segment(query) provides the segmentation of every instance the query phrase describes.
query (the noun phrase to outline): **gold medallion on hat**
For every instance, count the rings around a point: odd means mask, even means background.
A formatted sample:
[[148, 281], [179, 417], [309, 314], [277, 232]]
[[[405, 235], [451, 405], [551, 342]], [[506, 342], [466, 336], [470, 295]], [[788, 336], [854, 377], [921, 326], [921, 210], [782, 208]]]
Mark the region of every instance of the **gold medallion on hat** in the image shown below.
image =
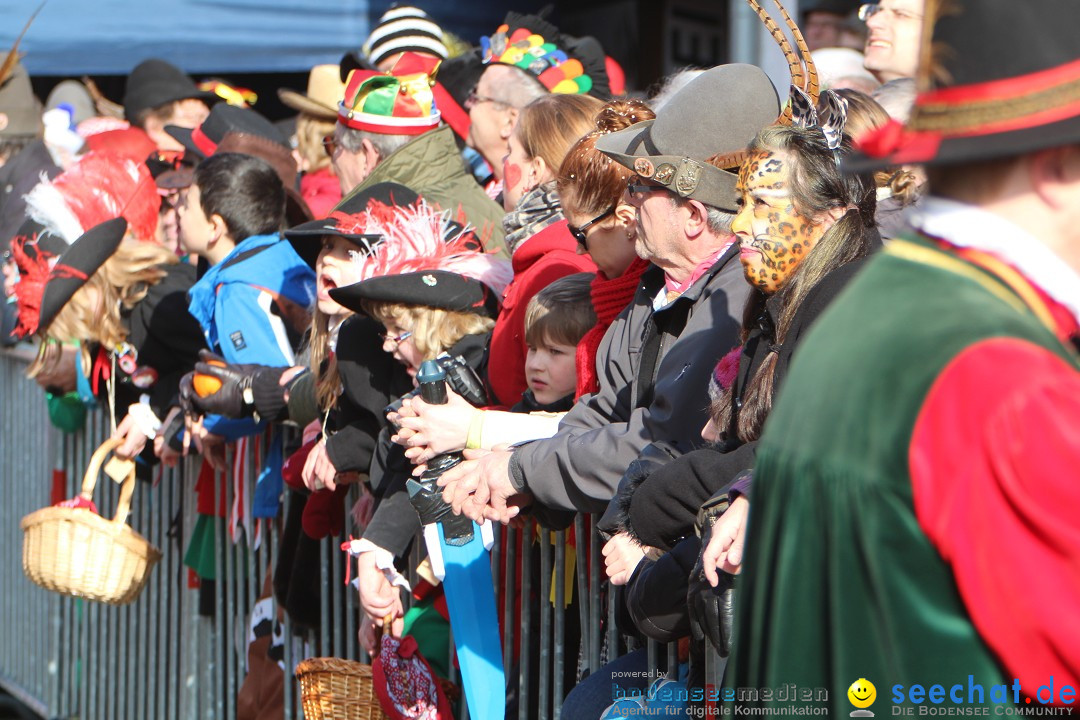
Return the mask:
[[676, 172], [675, 166], [669, 163], [661, 163], [656, 169], [653, 179], [657, 182], [666, 186], [671, 184]]
[[651, 178], [655, 172], [655, 168], [652, 162], [646, 158], [637, 158], [634, 163], [634, 170], [641, 178]]
[[678, 193], [683, 196], [687, 196], [693, 193], [698, 184], [700, 177], [701, 166], [688, 158], [684, 158], [682, 168], [675, 182]]

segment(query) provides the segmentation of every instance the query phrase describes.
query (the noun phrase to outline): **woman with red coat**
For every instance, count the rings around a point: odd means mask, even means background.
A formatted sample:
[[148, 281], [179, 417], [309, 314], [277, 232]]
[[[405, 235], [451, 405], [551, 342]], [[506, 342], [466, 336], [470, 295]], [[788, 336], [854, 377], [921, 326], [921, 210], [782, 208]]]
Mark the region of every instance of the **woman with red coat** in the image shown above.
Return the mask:
[[498, 404], [510, 407], [517, 403], [526, 389], [524, 316], [529, 300], [538, 292], [556, 279], [579, 272], [596, 272], [596, 265], [587, 257], [576, 254], [577, 244], [569, 229], [555, 186], [556, 175], [570, 147], [594, 127], [595, 118], [602, 106], [600, 101], [585, 95], [548, 95], [533, 102], [522, 110], [508, 144], [508, 153], [504, 159], [504, 206], [508, 212], [503, 222], [515, 277], [506, 289], [489, 348], [489, 385]]

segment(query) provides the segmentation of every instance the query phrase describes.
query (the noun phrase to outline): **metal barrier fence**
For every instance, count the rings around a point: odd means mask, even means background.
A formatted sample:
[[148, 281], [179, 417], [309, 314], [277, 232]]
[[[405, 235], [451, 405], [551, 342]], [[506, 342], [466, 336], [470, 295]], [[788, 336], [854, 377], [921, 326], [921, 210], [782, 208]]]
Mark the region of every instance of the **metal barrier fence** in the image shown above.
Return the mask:
[[[183, 555], [196, 521], [194, 489], [198, 460], [156, 472], [156, 483], [137, 483], [129, 524], [164, 553], [138, 600], [122, 608], [57, 595], [34, 586], [21, 572], [22, 516], [51, 504], [52, 483], [63, 481], [65, 498], [78, 493], [84, 469], [98, 443], [108, 436], [106, 411], [89, 412], [84, 431], [67, 436], [50, 425], [42, 391], [24, 376], [29, 354], [26, 349], [0, 353], [0, 481], [4, 490], [0, 510], [0, 628], [0, 686], [44, 718], [229, 719], [237, 717], [237, 694], [246, 674], [248, 618], [269, 569], [275, 565], [280, 541], [280, 521], [268, 523], [257, 549], [244, 528], [231, 543], [224, 518], [216, 518], [214, 616], [199, 615], [198, 593], [189, 587]], [[568, 547], [566, 531], [508, 528], [492, 552], [496, 591], [500, 593], [506, 678], [517, 681], [517, 719], [559, 720], [563, 698], [581, 673], [595, 671], [625, 648], [614, 621], [614, 596], [605, 589], [600, 539], [580, 515], [572, 526], [577, 542]], [[343, 537], [323, 541], [321, 569], [321, 625], [317, 632], [295, 633], [286, 616], [284, 720], [302, 717], [293, 667], [306, 656], [332, 656], [367, 661], [357, 638], [359, 610], [356, 592], [344, 585]], [[120, 486], [102, 480], [94, 500], [105, 517], [115, 509]], [[561, 602], [551, 602], [552, 586], [564, 589], [572, 556], [571, 589], [577, 600], [568, 610]], [[656, 668], [661, 658], [673, 658], [674, 649], [649, 645], [649, 668]], [[254, 487], [254, 463], [248, 458], [246, 488]], [[225, 507], [232, 505], [232, 483], [225, 482]]]

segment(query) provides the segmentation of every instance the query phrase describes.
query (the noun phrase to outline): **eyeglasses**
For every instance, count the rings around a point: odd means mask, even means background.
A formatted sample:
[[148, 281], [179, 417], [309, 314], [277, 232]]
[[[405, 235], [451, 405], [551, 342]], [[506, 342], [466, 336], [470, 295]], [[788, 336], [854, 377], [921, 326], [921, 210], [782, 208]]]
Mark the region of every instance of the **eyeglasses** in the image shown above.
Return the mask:
[[627, 190], [630, 196], [631, 200], [641, 201], [646, 193], [661, 191], [672, 192], [669, 188], [659, 185], [642, 183], [640, 177], [636, 175], [632, 175], [628, 178], [627, 185]]
[[334, 155], [337, 145], [334, 135], [332, 133], [323, 137], [322, 141], [322, 145], [326, 155], [332, 158]]
[[568, 224], [568, 229], [570, 233], [575, 239], [582, 250], [588, 251], [586, 231], [594, 225], [612, 215], [616, 211], [616, 206], [612, 206], [607, 211], [578, 227]]
[[486, 102], [496, 103], [497, 104], [512, 107], [514, 104], [495, 98], [477, 94], [475, 89], [469, 93], [464, 102], [463, 106], [466, 111], [471, 110], [475, 105]]
[[381, 333], [380, 336], [384, 344], [388, 341], [393, 342], [395, 348], [413, 335], [413, 331], [406, 331], [396, 336], [385, 333]]
[[894, 19], [899, 20], [921, 20], [924, 15], [906, 10], [884, 7], [879, 3], [870, 3], [861, 5], [858, 11], [858, 16], [861, 21], [866, 22], [872, 17], [883, 11], [891, 13]]

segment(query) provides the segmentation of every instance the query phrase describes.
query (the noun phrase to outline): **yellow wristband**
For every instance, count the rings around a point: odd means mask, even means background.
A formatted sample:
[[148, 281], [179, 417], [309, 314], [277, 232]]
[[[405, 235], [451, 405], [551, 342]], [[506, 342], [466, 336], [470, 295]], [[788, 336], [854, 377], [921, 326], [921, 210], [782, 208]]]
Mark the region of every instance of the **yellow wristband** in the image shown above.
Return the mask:
[[469, 426], [465, 448], [468, 449], [477, 449], [481, 448], [481, 441], [484, 411], [479, 410], [474, 413], [471, 419]]

